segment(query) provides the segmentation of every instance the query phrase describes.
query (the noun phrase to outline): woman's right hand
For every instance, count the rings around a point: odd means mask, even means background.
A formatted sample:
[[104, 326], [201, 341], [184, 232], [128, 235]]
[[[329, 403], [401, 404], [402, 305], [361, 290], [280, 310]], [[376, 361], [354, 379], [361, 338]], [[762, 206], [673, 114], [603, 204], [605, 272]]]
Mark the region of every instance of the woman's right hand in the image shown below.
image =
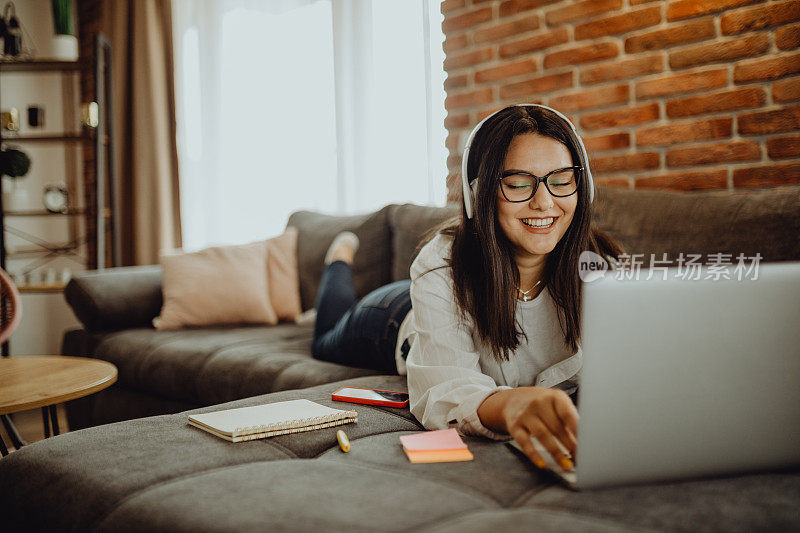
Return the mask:
[[574, 465], [558, 444], [560, 442], [571, 456], [575, 456], [577, 444], [576, 440], [578, 421], [577, 410], [567, 394], [557, 389], [530, 386], [499, 390], [487, 397], [478, 409], [478, 415], [483, 425], [495, 431], [508, 433], [519, 444], [521, 449], [530, 460], [540, 468], [545, 468], [545, 462], [534, 446], [531, 437], [535, 437], [550, 454], [565, 470], [572, 470]]

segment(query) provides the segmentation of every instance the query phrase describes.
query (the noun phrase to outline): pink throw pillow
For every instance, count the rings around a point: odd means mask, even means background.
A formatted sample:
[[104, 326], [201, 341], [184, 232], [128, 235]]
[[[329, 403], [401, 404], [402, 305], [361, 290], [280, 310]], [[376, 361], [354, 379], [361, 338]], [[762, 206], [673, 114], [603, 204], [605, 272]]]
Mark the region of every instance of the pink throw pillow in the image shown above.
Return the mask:
[[292, 321], [302, 312], [300, 295], [297, 251], [298, 229], [290, 227], [281, 235], [267, 240], [267, 264], [269, 297], [278, 319]]
[[157, 330], [167, 330], [185, 327], [244, 323], [277, 324], [278, 317], [271, 303], [268, 287], [267, 241], [261, 241], [243, 245], [214, 247], [191, 253], [168, 253], [161, 256], [163, 275], [162, 289], [164, 300], [160, 316], [152, 321]]

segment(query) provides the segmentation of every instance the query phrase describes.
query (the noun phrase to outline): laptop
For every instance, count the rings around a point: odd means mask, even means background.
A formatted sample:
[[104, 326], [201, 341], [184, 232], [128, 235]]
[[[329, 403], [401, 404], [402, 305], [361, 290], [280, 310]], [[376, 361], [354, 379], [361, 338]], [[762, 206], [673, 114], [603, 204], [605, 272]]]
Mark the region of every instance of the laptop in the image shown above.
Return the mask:
[[702, 279], [687, 279], [672, 267], [648, 280], [646, 270], [636, 279], [620, 278], [612, 272], [583, 286], [582, 347], [584, 356], [579, 397], [579, 431], [575, 472], [564, 472], [533, 438], [548, 467], [573, 489], [582, 489], [780, 469], [800, 465], [800, 262], [758, 264], [757, 276], [746, 279], [717, 279], [705, 266], [697, 275]]

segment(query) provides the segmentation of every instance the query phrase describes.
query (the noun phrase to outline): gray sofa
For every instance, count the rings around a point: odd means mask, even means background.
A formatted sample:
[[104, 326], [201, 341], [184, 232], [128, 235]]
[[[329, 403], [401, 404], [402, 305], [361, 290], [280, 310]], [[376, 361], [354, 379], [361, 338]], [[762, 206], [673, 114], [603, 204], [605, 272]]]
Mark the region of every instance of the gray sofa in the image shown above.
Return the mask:
[[[118, 383], [108, 390], [68, 404], [69, 427], [78, 428], [152, 415], [172, 413], [271, 392], [301, 388], [374, 374], [369, 370], [347, 367], [313, 359], [310, 355], [312, 327], [286, 323], [265, 327], [251, 326], [155, 331], [150, 322], [159, 312], [162, 303], [160, 266], [115, 268], [85, 273], [70, 281], [64, 295], [85, 328], [66, 332], [62, 347], [63, 355], [85, 355], [113, 362], [119, 370]], [[615, 188], [599, 189], [595, 212], [598, 225], [619, 239], [629, 253], [658, 254], [675, 260], [680, 252], [705, 254], [721, 252], [751, 256], [760, 253], [765, 261], [800, 260], [800, 187], [786, 187], [761, 191], [682, 193], [666, 191], [634, 191]], [[362, 242], [354, 267], [356, 291], [360, 296], [384, 284], [408, 277], [409, 267], [423, 235], [441, 221], [458, 214], [458, 209], [406, 205], [391, 205], [364, 216], [338, 217], [309, 212], [295, 212], [287, 223], [299, 229], [298, 255], [301, 299], [304, 310], [313, 307], [327, 248], [338, 231], [354, 230]]]
[[[400, 448], [398, 436], [422, 429], [407, 410], [356, 405], [359, 422], [345, 427], [354, 447], [347, 455], [337, 449], [335, 428], [232, 444], [186, 425], [187, 414], [299, 398], [339, 407], [329, 394], [345, 384], [404, 391], [404, 378], [319, 362], [310, 357], [311, 326], [238, 327], [156, 332], [147, 324], [160, 308], [159, 271], [153, 266], [85, 274], [71, 283], [66, 295], [85, 328], [65, 335], [64, 354], [96, 356], [116, 363], [120, 371], [117, 386], [68, 407], [72, 427], [98, 425], [35, 443], [0, 460], [0, 514], [5, 525], [29, 529], [123, 531], [365, 530], [484, 531], [492, 529], [558, 531], [715, 531], [800, 530], [800, 472], [795, 470], [576, 493], [566, 489], [503, 443], [465, 437], [476, 458], [473, 462], [428, 465], [410, 464]], [[800, 186], [745, 193], [685, 193], [600, 189], [597, 204], [598, 224], [621, 240], [629, 253], [657, 254], [702, 253], [761, 254], [764, 261], [800, 260]], [[363, 241], [356, 265], [358, 293], [363, 293], [383, 283], [405, 277], [419, 239], [429, 227], [456, 211], [404, 205], [360, 217], [331, 217], [307, 212], [295, 213], [289, 222], [300, 229], [299, 256], [303, 307], [312, 306], [325, 251], [335, 232], [353, 229]]]

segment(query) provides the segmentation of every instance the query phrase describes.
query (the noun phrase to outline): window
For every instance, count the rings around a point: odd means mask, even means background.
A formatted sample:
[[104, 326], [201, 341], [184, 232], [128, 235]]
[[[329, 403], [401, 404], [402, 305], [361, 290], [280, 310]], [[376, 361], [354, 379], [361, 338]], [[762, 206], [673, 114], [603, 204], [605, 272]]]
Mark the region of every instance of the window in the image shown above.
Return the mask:
[[389, 203], [409, 202], [444, 205], [446, 193], [446, 164], [441, 16], [437, 2], [398, 0], [359, 1], [301, 0], [259, 2], [232, 0], [201, 2], [174, 0], [173, 6], [182, 216], [185, 249], [195, 249], [214, 244], [249, 242], [281, 233], [291, 211], [309, 209], [333, 213], [358, 213], [371, 211]]

